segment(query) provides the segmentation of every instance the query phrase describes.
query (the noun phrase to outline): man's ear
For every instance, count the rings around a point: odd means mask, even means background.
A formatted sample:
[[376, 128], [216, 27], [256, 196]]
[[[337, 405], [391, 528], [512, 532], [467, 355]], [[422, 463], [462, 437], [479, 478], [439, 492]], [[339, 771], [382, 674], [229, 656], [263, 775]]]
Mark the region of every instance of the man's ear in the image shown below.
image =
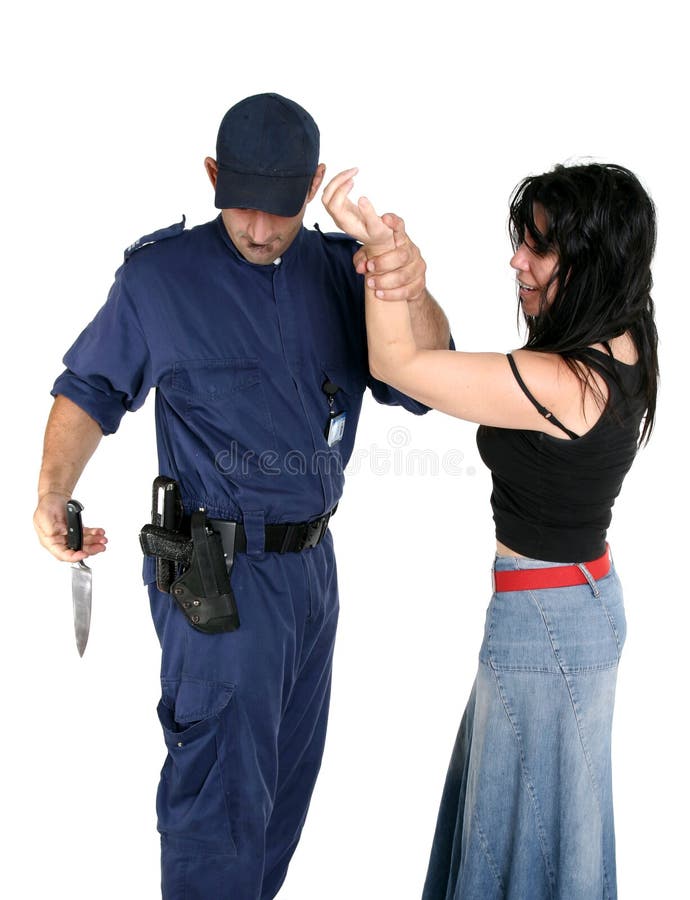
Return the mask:
[[217, 180], [218, 168], [216, 161], [210, 157], [205, 157], [204, 164], [206, 171], [214, 189], [215, 189]]
[[308, 203], [314, 198], [322, 183], [325, 175], [326, 169], [325, 164], [321, 163], [317, 166], [306, 201]]

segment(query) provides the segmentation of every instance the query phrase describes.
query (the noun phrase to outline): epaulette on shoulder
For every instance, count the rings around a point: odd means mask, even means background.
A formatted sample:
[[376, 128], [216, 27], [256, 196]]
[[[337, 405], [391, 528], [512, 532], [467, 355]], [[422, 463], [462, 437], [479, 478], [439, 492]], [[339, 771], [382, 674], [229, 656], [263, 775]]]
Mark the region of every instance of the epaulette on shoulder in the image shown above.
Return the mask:
[[342, 232], [323, 232], [319, 227], [318, 223], [315, 223], [314, 228], [321, 236], [324, 240], [338, 242], [359, 243], [354, 237]]
[[134, 253], [143, 247], [160, 241], [180, 235], [184, 230], [186, 218], [184, 214], [181, 221], [170, 226], [163, 228], [141, 237], [125, 249], [124, 254], [125, 262]]

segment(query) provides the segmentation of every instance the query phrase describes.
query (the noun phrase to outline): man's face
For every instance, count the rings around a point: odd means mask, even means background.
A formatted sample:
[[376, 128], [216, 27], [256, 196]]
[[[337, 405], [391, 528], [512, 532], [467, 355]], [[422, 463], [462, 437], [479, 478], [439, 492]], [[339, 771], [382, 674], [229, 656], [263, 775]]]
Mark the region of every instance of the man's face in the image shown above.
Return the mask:
[[221, 214], [226, 229], [234, 245], [244, 258], [254, 264], [269, 265], [282, 255], [294, 240], [302, 224], [306, 208], [306, 201], [297, 216], [287, 217], [273, 215], [259, 210], [234, 208], [221, 210]]
[[[295, 216], [289, 217], [279, 216], [259, 210], [243, 208], [227, 208], [221, 210], [221, 216], [228, 234], [239, 253], [249, 262], [260, 265], [270, 265], [287, 250], [295, 238], [302, 224], [307, 205], [315, 196], [323, 180], [326, 166], [321, 162], [316, 170], [308, 193], [301, 209]], [[211, 183], [215, 189], [217, 176], [217, 163], [208, 156], [205, 160], [205, 167]]]

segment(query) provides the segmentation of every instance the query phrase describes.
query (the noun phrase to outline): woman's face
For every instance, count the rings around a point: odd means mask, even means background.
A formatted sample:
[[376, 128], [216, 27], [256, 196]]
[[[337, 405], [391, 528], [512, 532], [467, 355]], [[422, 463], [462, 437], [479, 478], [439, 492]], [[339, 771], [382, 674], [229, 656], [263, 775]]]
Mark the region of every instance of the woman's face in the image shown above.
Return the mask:
[[[539, 255], [534, 251], [535, 241], [530, 233], [526, 232], [523, 241], [518, 247], [510, 261], [511, 267], [515, 269], [520, 301], [525, 315], [534, 316], [539, 314], [547, 285], [558, 264], [558, 254], [554, 251]], [[541, 205], [534, 205], [534, 221], [540, 233], [545, 234], [548, 229], [546, 213]], [[558, 283], [549, 284], [545, 297], [546, 305], [553, 301]]]

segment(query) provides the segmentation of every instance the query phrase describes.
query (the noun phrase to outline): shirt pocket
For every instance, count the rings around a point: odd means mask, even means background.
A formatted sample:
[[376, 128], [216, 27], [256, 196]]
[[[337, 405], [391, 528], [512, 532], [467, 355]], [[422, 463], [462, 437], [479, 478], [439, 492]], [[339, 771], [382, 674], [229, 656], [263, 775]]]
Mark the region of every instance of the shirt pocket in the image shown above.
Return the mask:
[[177, 429], [186, 452], [190, 450], [197, 459], [204, 457], [213, 461], [219, 472], [233, 460], [233, 478], [243, 480], [253, 475], [261, 461], [261, 454], [277, 450], [277, 444], [273, 419], [258, 359], [252, 358], [225, 358], [221, 359], [183, 360], [174, 364], [170, 385], [170, 399], [177, 413]]
[[173, 389], [185, 394], [191, 399], [200, 399], [214, 403], [239, 390], [250, 389], [261, 384], [261, 377], [257, 358], [224, 358], [219, 359], [185, 360], [174, 364], [172, 376], [172, 385]]
[[[338, 391], [334, 394], [332, 410], [336, 415], [346, 413], [346, 421], [342, 439], [331, 447], [332, 451], [340, 453], [345, 465], [351, 454], [357, 425], [361, 410], [362, 398], [366, 385], [365, 375], [346, 363], [342, 362], [323, 362], [321, 368], [324, 383], [329, 381], [338, 386]], [[328, 421], [330, 407], [325, 393], [323, 393], [325, 414], [324, 421], [324, 427]]]
[[334, 399], [336, 408], [340, 400], [341, 405], [346, 404], [348, 408], [357, 409], [361, 406], [362, 396], [366, 386], [366, 375], [344, 362], [322, 362], [321, 369], [325, 380], [329, 380], [338, 386], [339, 390]]

